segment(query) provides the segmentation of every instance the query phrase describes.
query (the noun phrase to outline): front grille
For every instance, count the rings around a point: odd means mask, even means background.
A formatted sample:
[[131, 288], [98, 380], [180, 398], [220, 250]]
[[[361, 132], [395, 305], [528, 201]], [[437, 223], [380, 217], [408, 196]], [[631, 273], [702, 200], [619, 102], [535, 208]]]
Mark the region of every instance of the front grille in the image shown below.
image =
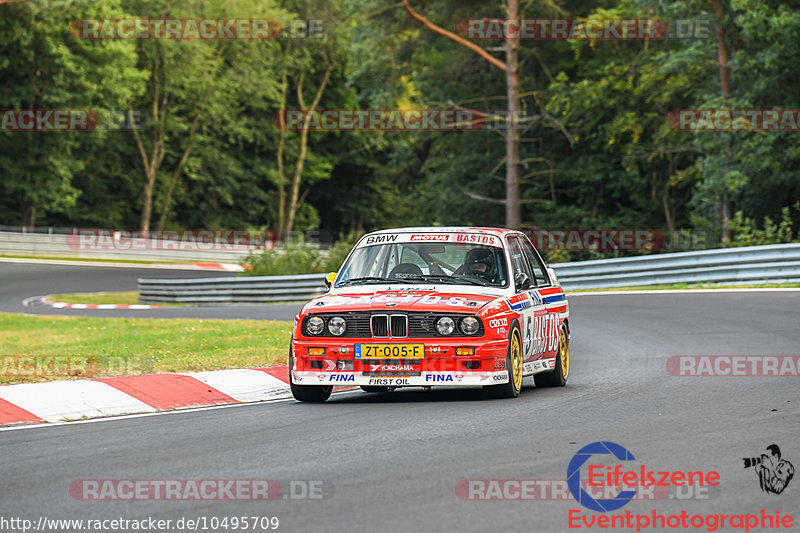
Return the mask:
[[391, 315], [390, 319], [391, 331], [392, 337], [408, 337], [408, 315]]
[[[362, 312], [350, 312], [348, 313], [339, 313], [321, 314], [317, 315], [326, 320], [333, 316], [340, 316], [345, 319], [347, 326], [345, 333], [340, 337], [353, 337], [368, 338], [371, 336], [370, 323], [370, 314]], [[310, 335], [307, 330], [307, 317], [303, 322], [301, 330], [304, 336], [319, 337], [336, 337], [329, 332], [326, 327], [321, 335]]]
[[[455, 320], [457, 324], [462, 317], [475, 315], [444, 313], [406, 313], [400, 312], [390, 315], [384, 313], [374, 314], [367, 312], [345, 312], [341, 313], [321, 313], [316, 315], [327, 321], [331, 316], [342, 316], [346, 321], [347, 327], [345, 333], [337, 338], [388, 338], [391, 331], [391, 337], [398, 338], [440, 337], [435, 328], [435, 320], [443, 316], [449, 316]], [[307, 337], [336, 337], [327, 330], [327, 324], [321, 335], [310, 335], [307, 330], [307, 316], [301, 327], [302, 334]], [[484, 328], [481, 322], [478, 333], [472, 337], [481, 337], [484, 333]], [[457, 333], [447, 337], [466, 337]]]
[[388, 315], [373, 315], [371, 319], [371, 332], [373, 337], [388, 337], [389, 331]]

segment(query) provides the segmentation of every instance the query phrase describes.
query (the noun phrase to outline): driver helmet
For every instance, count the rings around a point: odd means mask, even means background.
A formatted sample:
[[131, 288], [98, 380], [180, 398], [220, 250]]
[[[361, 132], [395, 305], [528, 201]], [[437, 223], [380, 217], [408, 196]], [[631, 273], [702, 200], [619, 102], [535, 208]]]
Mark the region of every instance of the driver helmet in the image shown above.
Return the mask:
[[492, 279], [497, 272], [495, 255], [492, 250], [484, 249], [474, 249], [467, 252], [465, 259], [466, 273], [476, 274], [487, 279]]

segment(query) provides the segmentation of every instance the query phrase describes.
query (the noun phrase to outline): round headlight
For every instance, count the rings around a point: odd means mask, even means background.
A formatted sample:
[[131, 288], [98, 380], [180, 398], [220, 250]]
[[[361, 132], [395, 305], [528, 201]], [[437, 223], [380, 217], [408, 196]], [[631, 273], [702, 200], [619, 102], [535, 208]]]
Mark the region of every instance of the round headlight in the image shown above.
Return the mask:
[[460, 328], [462, 332], [466, 335], [473, 335], [477, 333], [479, 329], [479, 321], [474, 317], [469, 316], [462, 319], [460, 323]]
[[307, 330], [310, 334], [314, 335], [318, 335], [322, 333], [324, 328], [324, 321], [322, 318], [315, 316], [308, 318], [307, 325]]
[[449, 317], [440, 317], [436, 322], [436, 328], [437, 332], [441, 335], [450, 335], [454, 331], [455, 327], [455, 323], [453, 319]]
[[344, 318], [335, 316], [328, 320], [328, 329], [331, 334], [338, 336], [342, 335], [346, 329], [346, 322]]

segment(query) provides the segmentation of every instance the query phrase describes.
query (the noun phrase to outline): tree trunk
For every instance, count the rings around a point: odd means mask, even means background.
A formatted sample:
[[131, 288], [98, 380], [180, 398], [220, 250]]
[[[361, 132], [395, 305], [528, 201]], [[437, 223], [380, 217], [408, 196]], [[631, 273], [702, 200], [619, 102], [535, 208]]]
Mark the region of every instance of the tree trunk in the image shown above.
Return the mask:
[[[507, 109], [508, 113], [505, 136], [506, 148], [506, 195], [505, 199], [506, 217], [506, 227], [516, 229], [521, 226], [519, 162], [519, 133], [517, 126], [519, 115], [518, 41], [518, 33], [514, 33], [513, 39], [506, 36], [505, 44], [506, 60], [505, 65], [507, 89]], [[518, 19], [518, 7], [517, 0], [508, 0], [508, 19]]]
[[[201, 118], [201, 112], [198, 112], [194, 119], [188, 135], [188, 143], [180, 160], [170, 179], [163, 203], [159, 220], [157, 230], [163, 230], [167, 219], [174, 189], [185, 165], [193, 149], [194, 142], [194, 137]], [[200, 109], [203, 109], [207, 101], [208, 94], [201, 103]]]
[[727, 247], [726, 243], [732, 241], [733, 233], [730, 227], [730, 222], [732, 218], [732, 203], [729, 199], [727, 193], [723, 193], [721, 201], [722, 207], [722, 230], [723, 246]]
[[667, 228], [668, 233], [670, 237], [670, 244], [675, 244], [671, 241], [675, 238], [675, 227], [674, 220], [670, 203], [670, 183], [668, 178], [664, 185], [662, 193], [662, 204], [664, 211]]
[[307, 155], [309, 130], [307, 126], [309, 117], [311, 113], [315, 112], [323, 93], [330, 78], [332, 67], [328, 62], [323, 79], [310, 106], [306, 109], [304, 101], [303, 88], [304, 75], [302, 73], [297, 88], [298, 101], [302, 110], [309, 113], [305, 115], [304, 126], [300, 133], [300, 147], [297, 159], [288, 202], [287, 213], [287, 219], [285, 229], [285, 237], [288, 237], [293, 228], [296, 212], [299, 207], [298, 199], [303, 170]]
[[[35, 200], [31, 199], [29, 203], [25, 206], [23, 200], [22, 221], [23, 230], [28, 230], [32, 232], [35, 230], [35, 225], [36, 207]], [[30, 186], [33, 182], [31, 172], [26, 172], [26, 181]]]
[[[729, 75], [729, 54], [725, 40], [725, 32], [722, 24], [722, 20], [724, 13], [721, 0], [712, 0], [713, 8], [718, 18], [716, 33], [718, 44], [719, 73], [722, 93], [726, 98], [730, 96], [731, 89]], [[720, 198], [715, 198], [715, 203], [721, 203], [721, 233], [723, 246], [732, 239], [732, 232], [730, 228], [730, 223], [733, 208], [732, 203], [729, 199], [727, 193], [723, 193]], [[725, 133], [721, 133], [725, 138], [725, 143], [727, 154], [725, 164], [726, 172], [732, 156], [732, 148], [730, 139]]]
[[277, 184], [279, 193], [278, 204], [278, 210], [277, 233], [278, 239], [283, 240], [286, 220], [286, 203], [285, 180], [283, 156], [286, 132], [285, 115], [288, 88], [287, 71], [287, 67], [285, 64], [282, 69], [281, 82], [281, 91], [278, 114], [279, 120], [279, 141], [276, 154], [277, 172]]
[[156, 58], [152, 66], [153, 98], [151, 109], [153, 124], [151, 153], [149, 158], [133, 116], [132, 101], [128, 105], [128, 115], [132, 130], [142, 161], [145, 174], [145, 181], [143, 185], [143, 206], [140, 221], [140, 231], [146, 235], [149, 231], [152, 213], [153, 191], [157, 172], [165, 155], [163, 147], [165, 132], [166, 95], [161, 103], [161, 109], [159, 102], [161, 95], [161, 87], [158, 66], [158, 58]]
[[145, 183], [143, 189], [143, 206], [140, 221], [140, 231], [146, 234], [149, 232], [150, 226], [150, 221], [152, 213], [152, 209], [153, 191], [155, 179], [155, 169], [148, 169]]
[[729, 69], [729, 55], [725, 41], [725, 33], [722, 24], [722, 19], [724, 15], [723, 8], [721, 0], [713, 0], [713, 8], [718, 18], [718, 24], [716, 30], [716, 34], [718, 42], [718, 58], [720, 66], [720, 78], [722, 91], [726, 96], [730, 94]]
[[[506, 62], [501, 61], [491, 55], [487, 51], [473, 43], [443, 28], [432, 23], [426, 18], [413, 10], [410, 5], [409, 0], [402, 0], [403, 6], [411, 17], [421, 22], [425, 27], [438, 34], [446, 37], [477, 54], [492, 65], [506, 73], [507, 93], [508, 128], [505, 135], [506, 151], [506, 191], [504, 200], [495, 200], [495, 203], [505, 203], [506, 215], [506, 227], [518, 229], [521, 225], [519, 161], [519, 133], [514, 127], [518, 119], [519, 105], [518, 58], [518, 33], [511, 38], [506, 37], [505, 46]], [[507, 19], [518, 19], [518, 0], [507, 0]]]
[[29, 232], [35, 232], [36, 208], [35, 201], [31, 200], [30, 204], [25, 208], [23, 218], [23, 224]]

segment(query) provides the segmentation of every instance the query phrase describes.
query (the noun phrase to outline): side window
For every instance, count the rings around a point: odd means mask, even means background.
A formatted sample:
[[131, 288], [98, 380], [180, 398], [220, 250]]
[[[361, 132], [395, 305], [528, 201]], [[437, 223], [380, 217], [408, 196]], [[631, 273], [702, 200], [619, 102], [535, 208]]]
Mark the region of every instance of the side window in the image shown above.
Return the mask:
[[512, 236], [507, 239], [512, 271], [513, 269], [512, 283], [515, 283], [516, 278], [519, 273], [524, 273], [531, 280], [531, 284], [535, 285], [534, 277], [533, 276], [528, 265], [523, 249], [517, 236]]
[[526, 237], [520, 237], [523, 250], [526, 256], [535, 276], [535, 281], [531, 283], [535, 286], [545, 286], [550, 284], [549, 277], [542, 261], [539, 255]]

